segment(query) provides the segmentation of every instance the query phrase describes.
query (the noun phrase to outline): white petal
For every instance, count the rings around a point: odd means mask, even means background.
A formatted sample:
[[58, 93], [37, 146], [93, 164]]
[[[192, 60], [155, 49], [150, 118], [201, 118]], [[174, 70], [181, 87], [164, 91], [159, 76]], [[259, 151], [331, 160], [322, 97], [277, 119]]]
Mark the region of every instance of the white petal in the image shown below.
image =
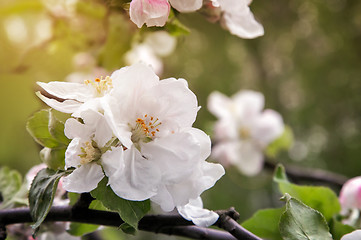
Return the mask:
[[204, 191], [214, 186], [217, 181], [225, 174], [225, 171], [221, 164], [212, 163], [204, 161], [200, 165], [200, 170], [198, 173], [198, 178], [197, 176], [196, 181], [195, 185], [199, 196], [203, 191]]
[[210, 156], [211, 152], [211, 142], [210, 138], [206, 133], [199, 129], [195, 128], [190, 128], [187, 132], [191, 133], [195, 139], [197, 139], [198, 144], [200, 148], [200, 157], [199, 155], [200, 160], [204, 160], [208, 158]]
[[191, 199], [189, 203], [187, 205], [183, 206], [177, 206], [177, 209], [180, 215], [184, 218], [188, 220], [193, 222], [196, 225], [202, 227], [208, 227], [212, 225], [218, 220], [219, 216], [217, 213], [208, 210], [203, 208], [203, 204], [201, 198], [199, 197], [196, 199]]
[[265, 103], [264, 97], [262, 93], [249, 90], [244, 90], [239, 92], [232, 96], [234, 106], [235, 110], [236, 116], [244, 121], [259, 115], [263, 109], [264, 107], [264, 101]]
[[342, 240], [360, 240], [361, 238], [361, 230], [356, 230], [352, 232], [343, 236], [341, 239]]
[[86, 86], [88, 85], [78, 83], [60, 82], [55, 81], [53, 82], [45, 83], [41, 82], [37, 82], [37, 84], [41, 87], [47, 92], [52, 95], [59, 98], [72, 100], [76, 100], [80, 102], [84, 102], [89, 99], [93, 97], [94, 89], [90, 86]]
[[216, 159], [220, 162], [225, 166], [227, 166], [230, 164], [235, 165], [242, 173], [246, 175], [251, 176], [258, 174], [261, 170], [263, 166], [263, 157], [262, 150], [258, 146], [251, 142], [247, 141], [232, 142], [220, 143], [216, 145], [213, 149], [212, 153], [212, 157]]
[[173, 8], [174, 8], [180, 12], [193, 12], [201, 8], [202, 6], [203, 1], [201, 0], [169, 0]]
[[175, 50], [177, 42], [177, 38], [171, 35], [166, 31], [155, 31], [157, 32], [153, 32], [146, 36], [145, 40], [144, 41], [146, 46], [153, 50], [155, 54], [159, 56], [164, 57], [168, 56]]
[[196, 138], [191, 133], [186, 132], [176, 133], [163, 138], [158, 138], [151, 142], [145, 144], [141, 146], [143, 155], [150, 160], [160, 168], [162, 173], [162, 181], [169, 182], [176, 182], [188, 177], [187, 176], [193, 172], [192, 166], [200, 161], [200, 146]]
[[164, 184], [160, 184], [158, 187], [158, 190], [156, 195], [152, 197], [151, 196], [151, 201], [159, 205], [163, 211], [168, 212], [172, 211], [176, 206], [173, 200], [173, 198], [169, 192], [167, 188]]
[[65, 153], [65, 167], [66, 169], [72, 167], [77, 167], [80, 165], [80, 161], [81, 159], [79, 155], [82, 154], [81, 149], [83, 142], [80, 138], [76, 137], [69, 144]]
[[266, 146], [270, 143], [276, 139], [281, 136], [284, 130], [284, 125], [283, 120], [281, 115], [273, 110], [267, 109], [257, 118], [253, 124], [252, 135], [253, 138], [255, 139], [265, 147]]
[[104, 147], [105, 144], [112, 138], [113, 134], [103, 115], [98, 112], [92, 110], [88, 110], [81, 113], [81, 117], [83, 118], [85, 125], [91, 127], [92, 129], [92, 134], [94, 134], [94, 139], [100, 148]]
[[175, 124], [179, 127], [191, 127], [195, 120], [198, 110], [198, 106], [197, 99], [195, 95], [188, 87], [186, 80], [182, 79], [177, 79], [171, 78], [160, 81], [158, 85], [154, 86], [152, 89], [149, 89], [148, 93], [144, 95], [139, 103], [141, 113], [149, 113], [156, 115], [162, 122], [162, 124]]
[[71, 192], [81, 193], [85, 192], [89, 192], [93, 190], [97, 187], [98, 184], [104, 176], [102, 169], [98, 164], [94, 163], [88, 163], [90, 164], [85, 164], [81, 166], [82, 167], [76, 169], [69, 175], [63, 178], [63, 188], [68, 191]]
[[88, 140], [92, 134], [92, 128], [81, 123], [77, 120], [73, 118], [70, 118], [66, 120], [65, 125], [64, 132], [67, 138], [71, 139], [78, 138], [84, 139], [87, 138]]
[[129, 12], [130, 14], [130, 18], [140, 29], [145, 22], [148, 27], [153, 26], [164, 26], [168, 18], [169, 13], [170, 9], [170, 6], [167, 0], [131, 0]]
[[66, 100], [62, 102], [56, 101], [58, 100], [48, 98], [40, 94], [42, 93], [38, 92], [35, 94], [45, 103], [49, 106], [53, 108], [58, 111], [66, 113], [72, 113], [76, 111], [81, 105], [82, 103], [79, 102], [74, 100]]
[[242, 38], [255, 38], [264, 35], [264, 30], [262, 25], [256, 21], [253, 15], [248, 6], [248, 1], [244, 0], [218, 0], [223, 13], [222, 23], [225, 28], [229, 29], [230, 32], [235, 35]]
[[208, 98], [208, 104], [207, 106], [209, 111], [217, 117], [220, 118], [230, 118], [231, 116], [230, 110], [229, 107], [231, 104], [231, 99], [229, 98], [225, 95], [217, 91], [215, 91], [210, 94]]
[[[133, 147], [125, 151], [123, 155], [121, 152], [121, 148], [114, 149], [103, 154], [102, 158], [102, 162], [105, 172], [109, 178], [109, 185], [118, 196], [125, 199], [136, 201], [140, 201], [148, 199], [156, 194], [157, 187], [160, 182], [161, 173], [157, 167], [150, 161], [142, 157], [139, 151]], [[114, 166], [119, 167], [114, 172]]]

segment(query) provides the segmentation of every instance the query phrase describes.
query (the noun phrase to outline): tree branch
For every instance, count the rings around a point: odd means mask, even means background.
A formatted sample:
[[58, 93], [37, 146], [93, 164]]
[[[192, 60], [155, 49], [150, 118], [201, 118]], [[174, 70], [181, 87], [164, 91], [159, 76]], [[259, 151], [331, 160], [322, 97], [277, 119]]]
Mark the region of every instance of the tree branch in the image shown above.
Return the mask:
[[[247, 236], [240, 234], [240, 231], [247, 231], [241, 227], [232, 219], [227, 214], [223, 214], [230, 219], [223, 225], [225, 229], [230, 229], [230, 225], [237, 230], [232, 230], [233, 237], [230, 233], [213, 229], [197, 227], [193, 225], [193, 223], [184, 219], [179, 215], [147, 215], [141, 219], [138, 225], [139, 230], [142, 230], [151, 232], [182, 236], [194, 239], [227, 240], [246, 239], [237, 237], [242, 236]], [[70, 206], [52, 207], [47, 216], [44, 222], [65, 221], [75, 222], [118, 227], [124, 222], [117, 213], [113, 212], [102, 211], [84, 208], [75, 208]], [[4, 226], [17, 223], [24, 223], [33, 222], [31, 217], [29, 208], [16, 208], [18, 209], [0, 210], [0, 226]], [[261, 238], [246, 238], [257, 240]]]
[[[296, 182], [296, 183], [300, 181], [314, 181], [336, 187], [336, 188], [341, 189], [343, 185], [348, 179], [348, 178], [342, 175], [334, 173], [329, 171], [318, 169], [314, 169], [301, 167], [297, 166], [287, 165], [285, 168], [288, 177], [292, 180]], [[273, 171], [275, 168], [277, 164], [274, 163], [268, 160], [269, 161], [265, 161], [264, 167]]]

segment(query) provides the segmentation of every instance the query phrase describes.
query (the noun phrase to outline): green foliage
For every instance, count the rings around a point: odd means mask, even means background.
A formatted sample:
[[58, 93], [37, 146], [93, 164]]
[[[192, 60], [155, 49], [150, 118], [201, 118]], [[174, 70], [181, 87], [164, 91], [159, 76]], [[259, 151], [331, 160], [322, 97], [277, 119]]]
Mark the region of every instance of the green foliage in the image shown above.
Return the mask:
[[64, 168], [65, 151], [70, 141], [64, 134], [64, 122], [59, 120], [55, 115], [54, 111], [50, 109], [46, 110], [41, 110], [33, 115], [27, 122], [26, 128], [35, 141], [45, 148], [40, 152], [40, 156], [43, 162], [47, 164], [47, 166], [55, 170]]
[[259, 237], [270, 240], [280, 240], [281, 236], [279, 230], [279, 220], [281, 216], [281, 215], [284, 211], [284, 208], [279, 208], [275, 209], [263, 209], [258, 211], [249, 219], [242, 223], [242, 226]]
[[86, 224], [74, 222], [71, 222], [70, 225], [69, 230], [67, 230], [68, 233], [74, 236], [82, 236], [89, 233], [96, 231], [99, 227], [99, 225], [90, 224]]
[[286, 202], [286, 211], [282, 215], [280, 221], [279, 227], [281, 235], [284, 240], [332, 240], [332, 237], [330, 233], [325, 219], [321, 213], [311, 208], [300, 201], [292, 197], [287, 193], [283, 198]]
[[139, 221], [150, 209], [150, 200], [142, 201], [131, 201], [123, 199], [117, 196], [107, 184], [108, 180], [105, 176], [102, 181], [99, 183], [97, 188], [91, 192], [91, 195], [98, 200], [101, 201], [104, 206], [110, 210], [118, 212], [118, 213], [123, 221], [128, 224], [132, 227], [136, 229]]
[[335, 193], [330, 189], [325, 187], [313, 186], [301, 186], [294, 184], [290, 183], [287, 179], [284, 167], [280, 164], [276, 169], [273, 180], [278, 183], [279, 189], [282, 194], [286, 194], [287, 193], [293, 197], [298, 199], [305, 204], [318, 211], [321, 212], [327, 221], [330, 221], [335, 214], [338, 214], [341, 208], [337, 197]]
[[55, 171], [48, 168], [40, 170], [34, 179], [32, 183], [30, 188], [29, 195], [30, 213], [35, 223], [32, 227], [36, 230], [44, 220], [50, 209], [52, 205], [58, 184], [60, 178], [66, 174], [66, 172], [61, 170]]
[[169, 19], [164, 27], [167, 32], [168, 30], [168, 33], [176, 37], [177, 37], [190, 34], [190, 29], [180, 22], [176, 16], [175, 17], [172, 11], [171, 12], [169, 18]]
[[20, 174], [20, 173], [15, 170], [11, 170], [7, 167], [2, 167], [0, 170], [0, 192], [2, 197], [2, 201], [0, 204], [0, 209], [3, 209], [12, 208], [18, 204], [23, 205], [27, 205], [27, 201], [26, 196], [27, 193], [26, 184], [22, 184], [22, 178]]
[[275, 158], [278, 154], [279, 152], [283, 150], [287, 150], [292, 146], [294, 137], [293, 134], [291, 127], [287, 126], [285, 126], [283, 134], [269, 145], [268, 146], [266, 150], [266, 155], [270, 157]]
[[351, 232], [357, 229], [349, 225], [344, 224], [334, 217], [331, 222], [330, 225], [331, 232], [334, 240], [340, 240], [342, 236]]

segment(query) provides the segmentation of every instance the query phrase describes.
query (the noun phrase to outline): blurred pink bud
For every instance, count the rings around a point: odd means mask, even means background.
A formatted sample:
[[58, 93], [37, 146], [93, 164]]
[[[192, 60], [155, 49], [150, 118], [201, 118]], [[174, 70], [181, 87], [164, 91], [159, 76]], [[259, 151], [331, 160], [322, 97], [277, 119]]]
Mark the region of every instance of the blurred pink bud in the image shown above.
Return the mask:
[[164, 26], [168, 18], [170, 10], [170, 6], [167, 0], [133, 0], [130, 4], [130, 19], [140, 28], [145, 23], [148, 27], [153, 26]]
[[340, 193], [339, 200], [343, 210], [354, 209], [361, 209], [361, 176], [350, 179], [343, 186]]

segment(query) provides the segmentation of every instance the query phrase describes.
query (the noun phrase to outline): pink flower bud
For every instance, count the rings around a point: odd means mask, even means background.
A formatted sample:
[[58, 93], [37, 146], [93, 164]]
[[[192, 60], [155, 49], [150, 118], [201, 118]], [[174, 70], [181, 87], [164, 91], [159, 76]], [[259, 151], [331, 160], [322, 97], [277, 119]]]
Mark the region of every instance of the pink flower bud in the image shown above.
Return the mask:
[[361, 209], [361, 176], [350, 179], [343, 186], [340, 193], [339, 200], [343, 210], [354, 209]]
[[149, 27], [152, 26], [164, 26], [168, 18], [170, 10], [170, 6], [167, 0], [133, 0], [130, 4], [130, 18], [140, 29], [144, 23]]

